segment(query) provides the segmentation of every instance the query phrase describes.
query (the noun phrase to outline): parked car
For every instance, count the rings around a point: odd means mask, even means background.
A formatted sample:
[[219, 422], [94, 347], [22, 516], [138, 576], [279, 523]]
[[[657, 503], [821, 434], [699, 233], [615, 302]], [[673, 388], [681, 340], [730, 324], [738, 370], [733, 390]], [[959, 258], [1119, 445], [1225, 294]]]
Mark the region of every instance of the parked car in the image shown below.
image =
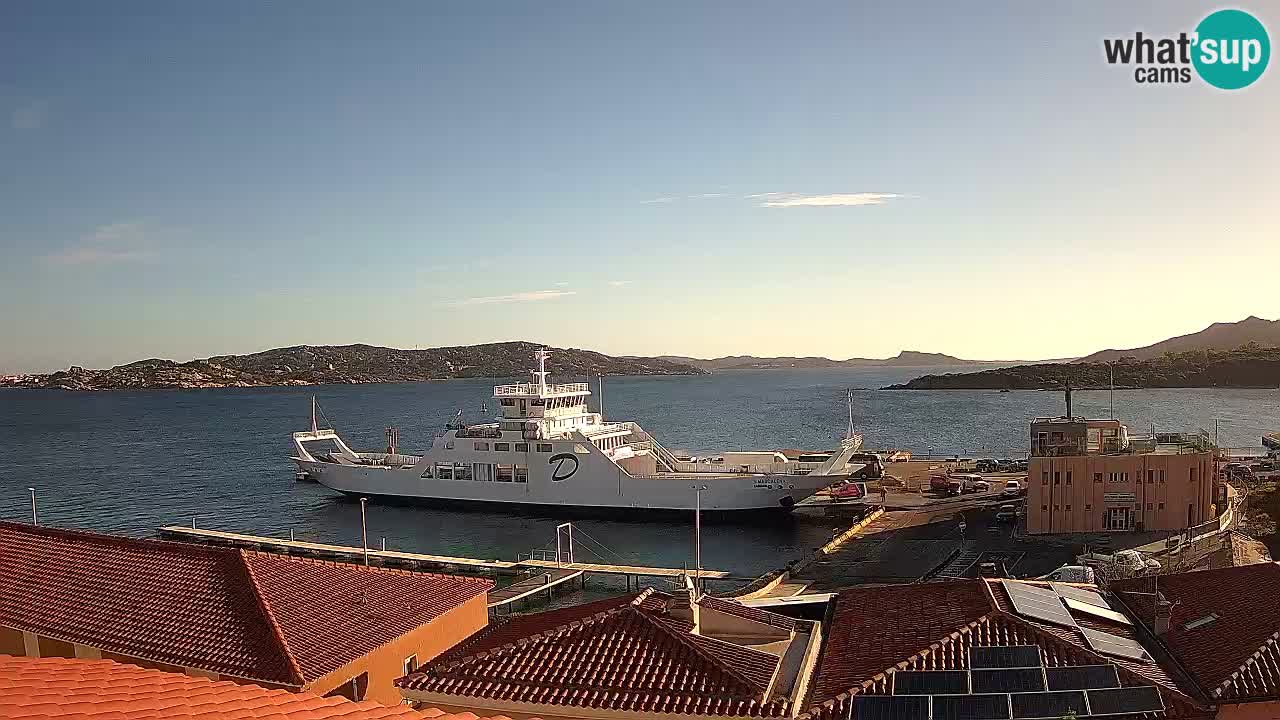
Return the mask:
[[1017, 516], [1016, 507], [1011, 504], [1006, 504], [1001, 506], [995, 518], [998, 523], [1017, 523]]
[[1094, 569], [1091, 567], [1079, 565], [1064, 565], [1050, 573], [1036, 579], [1060, 582], [1089, 583], [1096, 583], [1096, 577]]
[[1006, 497], [1016, 497], [1020, 495], [1022, 491], [1022, 485], [1017, 479], [1006, 481], [1001, 494]]
[[989, 491], [991, 487], [989, 482], [985, 480], [977, 480], [972, 482], [973, 490], [975, 492], [985, 492]]
[[998, 467], [996, 461], [988, 459], [981, 459], [975, 462], [975, 469], [977, 472], [984, 473], [996, 472]]

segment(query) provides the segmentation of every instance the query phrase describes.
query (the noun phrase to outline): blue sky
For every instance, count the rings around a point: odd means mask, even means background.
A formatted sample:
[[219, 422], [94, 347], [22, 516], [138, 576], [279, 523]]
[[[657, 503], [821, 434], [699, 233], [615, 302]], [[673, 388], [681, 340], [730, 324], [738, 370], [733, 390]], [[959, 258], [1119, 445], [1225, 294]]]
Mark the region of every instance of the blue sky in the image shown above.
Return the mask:
[[[1280, 317], [1278, 216], [1280, 79], [1275, 68], [1247, 90], [1227, 93], [1203, 85], [1137, 86], [1129, 69], [1105, 65], [1102, 38], [1190, 31], [1209, 8], [1199, 3], [938, 4], [706, 2], [54, 3], [0, 3], [0, 372], [114, 364], [144, 357], [191, 358], [287, 345], [362, 342], [408, 347], [523, 339], [630, 354], [888, 356], [906, 347], [978, 358], [1058, 357], [1144, 343], [1248, 315]], [[1243, 6], [1273, 29], [1280, 20], [1261, 7]]]

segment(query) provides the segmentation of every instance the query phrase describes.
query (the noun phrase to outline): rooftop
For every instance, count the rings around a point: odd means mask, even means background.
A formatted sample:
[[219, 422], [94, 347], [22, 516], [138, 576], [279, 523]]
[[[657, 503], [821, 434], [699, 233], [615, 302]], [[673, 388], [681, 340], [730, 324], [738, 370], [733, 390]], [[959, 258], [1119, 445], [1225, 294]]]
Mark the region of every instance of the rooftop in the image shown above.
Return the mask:
[[470, 599], [484, 595], [492, 585], [488, 580], [376, 568], [209, 546], [102, 535], [94, 533], [0, 522], [0, 576], [6, 579], [0, 595], [0, 625], [125, 656], [285, 686], [300, 687], [429, 622]]
[[440, 702], [440, 697], [545, 705], [560, 705], [619, 711], [784, 717], [792, 704], [787, 692], [794, 680], [785, 677], [794, 670], [789, 642], [801, 629], [809, 640], [811, 624], [729, 602], [703, 597], [694, 609], [687, 597], [646, 590], [642, 593], [515, 618], [495, 624], [399, 682], [407, 698]]
[[1218, 701], [1280, 700], [1280, 608], [1274, 600], [1280, 596], [1280, 564], [1262, 563], [1255, 565], [1189, 572], [1112, 582], [1111, 587], [1144, 626], [1151, 630], [1154, 623], [1152, 602], [1155, 589], [1172, 604], [1168, 631], [1159, 637], [1162, 643], [1208, 697]]
[[143, 668], [111, 661], [56, 658], [29, 658], [0, 655], [0, 717], [29, 720], [147, 720], [153, 718], [217, 718], [221, 720], [412, 720], [478, 720], [473, 713], [448, 714], [436, 709], [417, 711], [403, 705], [385, 706], [372, 702], [352, 702], [340, 697], [321, 697], [312, 693], [271, 690], [252, 684], [241, 684]]

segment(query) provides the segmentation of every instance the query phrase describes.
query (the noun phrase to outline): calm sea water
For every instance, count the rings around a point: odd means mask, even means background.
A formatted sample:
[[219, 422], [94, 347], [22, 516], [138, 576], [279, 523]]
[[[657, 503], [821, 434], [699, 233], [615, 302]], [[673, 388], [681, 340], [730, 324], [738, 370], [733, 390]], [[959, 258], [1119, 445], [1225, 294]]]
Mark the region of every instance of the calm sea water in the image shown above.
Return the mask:
[[[202, 527], [284, 536], [292, 529], [300, 539], [360, 544], [359, 506], [318, 485], [293, 482], [289, 434], [306, 427], [312, 393], [336, 428], [355, 448], [378, 448], [389, 423], [401, 427], [401, 445], [407, 452], [429, 446], [431, 437], [459, 410], [472, 422], [482, 419], [481, 403], [489, 401], [491, 379], [408, 384], [187, 391], [91, 392], [0, 390], [0, 518], [29, 520], [29, 487], [37, 487], [42, 523], [148, 536], [165, 524], [189, 524], [194, 515]], [[734, 371], [707, 376], [608, 378], [605, 387], [605, 411], [610, 418], [637, 420], [672, 449], [830, 448], [846, 425], [845, 388], [855, 388], [855, 419], [870, 447], [902, 446], [920, 452], [1017, 456], [1026, 446], [1026, 422], [1033, 415], [1061, 414], [1064, 404], [1059, 392], [879, 391], [874, 389], [927, 372], [960, 371], [964, 368]], [[390, 548], [513, 560], [517, 553], [554, 545], [556, 518], [374, 505], [368, 514], [371, 543], [385, 536]], [[1224, 445], [1257, 447], [1262, 432], [1280, 430], [1280, 390], [1187, 390], [1116, 391], [1115, 413], [1137, 430], [1218, 427]], [[827, 540], [834, 522], [818, 514], [799, 512], [774, 524], [716, 525], [704, 529], [704, 565], [751, 575], [773, 568]], [[580, 553], [598, 540], [597, 557], [637, 564], [679, 566], [691, 559], [691, 522], [579, 521]], [[1077, 413], [1105, 417], [1109, 399], [1106, 391], [1076, 392]]]

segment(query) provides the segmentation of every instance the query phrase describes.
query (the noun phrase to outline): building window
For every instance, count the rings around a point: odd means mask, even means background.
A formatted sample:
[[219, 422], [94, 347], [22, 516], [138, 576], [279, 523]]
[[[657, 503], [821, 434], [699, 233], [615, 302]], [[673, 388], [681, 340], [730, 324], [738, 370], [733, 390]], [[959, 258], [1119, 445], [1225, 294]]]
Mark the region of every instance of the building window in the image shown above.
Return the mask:
[[1060, 506], [1055, 504], [1053, 507], [1054, 511], [1058, 511], [1060, 508]]
[[529, 452], [529, 443], [515, 443], [515, 452]]
[[510, 443], [495, 443], [494, 450], [501, 452], [510, 451]]
[[1159, 504], [1158, 502], [1158, 509], [1160, 510], [1164, 510], [1165, 508], [1165, 504], [1164, 502], [1160, 502]]
[[485, 442], [474, 442], [474, 451], [489, 451], [489, 443]]
[[1092, 507], [1091, 504], [1086, 504], [1085, 506], [1085, 510], [1087, 511], [1091, 511]]
[[1073, 471], [1067, 469], [1066, 474], [1066, 485], [1072, 485]]
[[1189, 469], [1190, 481], [1194, 483], [1197, 481], [1197, 468], [1193, 467]]
[[1044, 512], [1048, 510], [1048, 506], [1046, 505], [1042, 505], [1042, 512]]
[[1147, 484], [1153, 484], [1155, 480], [1155, 469], [1148, 469], [1147, 474]]
[[1158, 473], [1158, 482], [1164, 484], [1166, 479], [1165, 472], [1164, 469], [1160, 469]]
[[1061, 472], [1056, 470], [1053, 474], [1054, 485], [1059, 485], [1061, 482]]
[[403, 661], [403, 675], [408, 675], [416, 672], [418, 665], [418, 661], [416, 654], [410, 656]]
[[1049, 471], [1042, 471], [1042, 485], [1048, 485], [1049, 479]]
[[537, 443], [537, 452], [552, 452], [552, 444], [548, 443]]
[[1093, 478], [1095, 483], [1103, 483], [1103, 473], [1099, 472], [1095, 472]]
[[1152, 510], [1153, 508], [1153, 503], [1148, 502], [1147, 505], [1147, 510]]
[[1072, 505], [1068, 504], [1064, 507], [1067, 511], [1071, 511], [1072, 509]]

